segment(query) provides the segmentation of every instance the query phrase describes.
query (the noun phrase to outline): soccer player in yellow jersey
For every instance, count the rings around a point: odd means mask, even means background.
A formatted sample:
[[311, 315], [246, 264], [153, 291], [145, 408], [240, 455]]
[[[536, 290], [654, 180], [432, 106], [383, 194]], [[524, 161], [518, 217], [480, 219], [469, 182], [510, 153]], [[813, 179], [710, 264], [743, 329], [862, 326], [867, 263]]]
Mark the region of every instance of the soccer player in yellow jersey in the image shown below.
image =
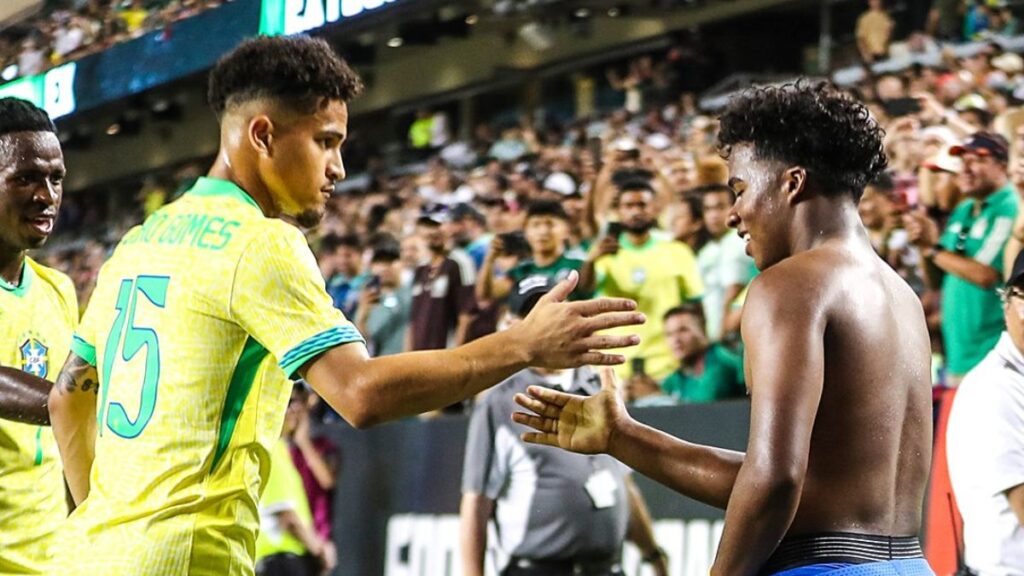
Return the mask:
[[[26, 386], [11, 376], [24, 372], [46, 379], [55, 378], [67, 354], [78, 316], [76, 294], [69, 278], [26, 257], [27, 250], [42, 246], [52, 232], [62, 197], [62, 183], [65, 171], [62, 152], [52, 123], [44, 111], [21, 99], [0, 98], [0, 367], [0, 416], [9, 420], [0, 420], [0, 574], [46, 574], [55, 531], [68, 514], [59, 456], [45, 407], [50, 385], [42, 379]], [[99, 386], [92, 380], [88, 394]]]
[[[340, 150], [347, 133], [347, 102], [361, 90], [360, 80], [324, 41], [301, 37], [249, 39], [221, 60], [211, 74], [209, 99], [220, 120], [221, 149], [209, 173], [179, 200], [159, 210], [126, 235], [102, 270], [63, 371], [50, 397], [49, 409], [71, 492], [78, 506], [61, 532], [55, 574], [121, 576], [252, 575], [259, 495], [268, 473], [269, 455], [279, 436], [291, 388], [289, 377], [301, 376], [348, 421], [359, 427], [447, 406], [475, 394], [530, 365], [558, 368], [623, 362], [622, 357], [600, 351], [637, 343], [635, 335], [597, 335], [598, 330], [643, 322], [631, 300], [565, 301], [578, 279], [573, 275], [538, 304], [533, 314], [515, 328], [457, 348], [369, 359], [362, 337], [332, 304], [303, 234], [290, 221], [308, 227], [319, 222], [334, 184], [345, 176]], [[101, 387], [98, 397], [81, 389], [98, 375]]]

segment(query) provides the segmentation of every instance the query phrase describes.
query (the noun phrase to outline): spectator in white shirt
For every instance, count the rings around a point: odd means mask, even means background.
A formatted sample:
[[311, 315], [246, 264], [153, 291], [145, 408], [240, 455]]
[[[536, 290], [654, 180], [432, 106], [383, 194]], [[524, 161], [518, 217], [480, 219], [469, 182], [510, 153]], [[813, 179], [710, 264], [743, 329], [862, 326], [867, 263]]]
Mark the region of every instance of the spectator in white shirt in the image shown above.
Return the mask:
[[1007, 328], [994, 348], [964, 379], [958, 390], [952, 407], [947, 430], [947, 452], [952, 488], [964, 520], [965, 563], [980, 576], [1024, 576], [1024, 253], [1016, 258], [1011, 276], [1003, 293], [1003, 306]]
[[755, 267], [752, 258], [747, 255], [744, 241], [728, 225], [728, 215], [735, 199], [733, 192], [727, 185], [712, 184], [702, 187], [704, 224], [710, 238], [698, 253], [697, 262], [705, 287], [703, 306], [707, 321], [707, 335], [713, 341], [718, 341], [727, 335], [722, 333], [722, 324], [731, 304], [753, 278]]

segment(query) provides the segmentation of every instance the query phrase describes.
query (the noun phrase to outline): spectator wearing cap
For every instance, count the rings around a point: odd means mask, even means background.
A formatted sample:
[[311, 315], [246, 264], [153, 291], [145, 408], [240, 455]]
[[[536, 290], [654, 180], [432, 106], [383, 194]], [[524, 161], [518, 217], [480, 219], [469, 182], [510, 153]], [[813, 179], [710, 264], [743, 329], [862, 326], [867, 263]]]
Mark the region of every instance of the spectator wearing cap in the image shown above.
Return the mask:
[[711, 342], [704, 328], [706, 324], [702, 309], [699, 305], [686, 304], [668, 310], [664, 316], [664, 328], [669, 347], [678, 367], [660, 383], [663, 390], [681, 403], [703, 403], [745, 396], [746, 388], [742, 361], [739, 355], [720, 344]]
[[946, 446], [951, 485], [964, 521], [963, 539], [966, 565], [980, 576], [1010, 576], [1024, 574], [1024, 253], [1016, 258], [1009, 280], [1001, 294], [1006, 328], [993, 349], [965, 377], [954, 398], [946, 432]]
[[953, 147], [950, 152], [963, 159], [963, 169], [959, 178], [961, 190], [968, 196], [952, 213], [944, 231], [940, 236], [937, 224], [920, 211], [908, 215], [905, 221], [911, 241], [920, 248], [925, 263], [926, 279], [932, 289], [942, 288], [942, 328], [949, 385], [956, 385], [966, 373], [979, 363], [998, 340], [1004, 326], [999, 300], [994, 290], [1003, 277], [1004, 251], [1018, 213], [1018, 199], [1014, 187], [1007, 177], [1008, 147], [1005, 139], [996, 134], [978, 132], [962, 145]]
[[407, 350], [443, 349], [460, 345], [464, 342], [475, 304], [474, 292], [475, 274], [472, 262], [464, 256], [457, 258], [450, 253], [442, 227], [448, 219], [448, 212], [436, 211], [423, 214], [417, 221], [417, 232], [429, 253], [429, 261], [416, 269], [413, 280], [410, 328], [407, 340]]
[[[606, 455], [582, 455], [521, 442], [520, 436], [527, 428], [512, 421], [508, 415], [517, 409], [513, 397], [534, 385], [586, 395], [597, 393], [599, 386], [592, 371], [586, 367], [574, 370], [553, 371], [530, 369], [519, 372], [488, 392], [475, 404], [469, 424], [463, 471], [460, 519], [462, 575], [483, 576], [489, 549], [500, 576], [622, 576], [620, 558], [623, 542], [628, 538], [637, 545], [657, 576], [667, 575], [666, 556], [656, 545], [647, 506], [631, 478], [629, 469]], [[525, 317], [540, 297], [555, 285], [551, 278], [537, 276], [516, 284], [509, 297], [509, 312], [505, 324], [511, 325]], [[488, 522], [495, 522], [497, 539], [489, 542]]]
[[356, 234], [340, 235], [328, 234], [320, 242], [319, 261], [321, 270], [326, 280], [326, 288], [332, 299], [336, 308], [340, 309], [348, 318], [354, 318], [357, 311], [359, 293], [369, 276], [362, 271], [362, 242]]
[[869, 64], [888, 58], [889, 43], [891, 39], [894, 25], [892, 20], [885, 9], [882, 0], [868, 0], [869, 9], [858, 17], [856, 28], [856, 37], [858, 50], [864, 62]]
[[[538, 277], [551, 278], [557, 281], [564, 279], [572, 271], [582, 271], [583, 260], [567, 255], [566, 245], [569, 235], [569, 217], [561, 204], [553, 201], [536, 201], [528, 207], [523, 233], [530, 248], [531, 257], [521, 262], [509, 270], [505, 277], [500, 277], [496, 270], [495, 261], [507, 252], [508, 248], [502, 236], [495, 238], [482, 268], [477, 287], [477, 297], [484, 300], [501, 300], [507, 297], [513, 285], [526, 279]], [[571, 297], [577, 299], [589, 297], [589, 291], [578, 287]]]
[[594, 223], [588, 222], [587, 203], [576, 180], [566, 172], [554, 172], [545, 178], [542, 185], [544, 191], [552, 194], [548, 199], [561, 203], [568, 217], [569, 228], [569, 243], [573, 250], [578, 249], [583, 252], [579, 256], [582, 260], [589, 247], [593, 235], [591, 231]]
[[723, 320], [734, 300], [753, 278], [756, 269], [752, 258], [746, 254], [745, 242], [728, 225], [729, 212], [735, 200], [734, 192], [725, 184], [713, 184], [703, 187], [702, 194], [703, 222], [710, 237], [697, 254], [697, 262], [704, 286], [703, 307], [707, 322], [707, 336], [713, 341], [719, 341], [727, 335], [723, 333]]
[[596, 290], [600, 295], [629, 298], [637, 302], [638, 310], [646, 315], [647, 321], [643, 326], [632, 327], [642, 340], [638, 346], [619, 352], [625, 355], [627, 362], [621, 370], [623, 379], [628, 379], [633, 358], [643, 358], [645, 373], [658, 380], [666, 378], [676, 366], [668, 347], [663, 328], [663, 317], [668, 310], [687, 302], [699, 302], [704, 289], [694, 254], [688, 246], [656, 230], [655, 191], [647, 180], [635, 179], [618, 184], [616, 200], [618, 225], [609, 229], [602, 239], [591, 250], [581, 272], [580, 287], [588, 291]]
[[358, 329], [365, 338], [370, 353], [373, 357], [397, 354], [403, 352], [406, 333], [409, 326], [412, 305], [411, 286], [402, 283], [403, 266], [399, 250], [387, 244], [375, 249], [371, 258], [371, 278], [363, 287], [357, 314], [355, 318]]

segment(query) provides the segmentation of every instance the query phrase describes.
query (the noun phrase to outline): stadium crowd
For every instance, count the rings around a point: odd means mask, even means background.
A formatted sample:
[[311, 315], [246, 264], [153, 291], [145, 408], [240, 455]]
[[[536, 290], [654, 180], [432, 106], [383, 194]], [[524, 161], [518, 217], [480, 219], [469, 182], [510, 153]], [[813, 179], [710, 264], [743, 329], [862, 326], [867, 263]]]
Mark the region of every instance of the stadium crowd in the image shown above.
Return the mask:
[[[456, 346], [501, 329], [510, 321], [506, 304], [511, 296], [578, 272], [577, 300], [602, 295], [633, 298], [649, 319], [621, 369], [627, 401], [636, 406], [660, 406], [741, 398], [746, 394], [739, 321], [747, 287], [758, 273], [741, 237], [728, 224], [734, 195], [725, 161], [716, 146], [718, 126], [714, 113], [701, 109], [675, 50], [639, 57], [604, 78], [621, 103], [613, 109], [598, 109], [592, 91], [577, 89], [576, 116], [566, 118], [542, 109], [481, 124], [456, 136], [444, 112], [423, 110], [409, 126], [406, 145], [411, 163], [387, 168], [376, 156], [349, 168], [358, 176], [338, 185], [323, 223], [307, 234], [334, 304], [357, 325], [373, 355]], [[947, 51], [938, 66], [913, 65], [845, 87], [885, 127], [888, 170], [866, 188], [858, 210], [874, 248], [920, 296], [933, 340], [933, 381], [936, 387], [955, 387], [996, 345], [1005, 327], [999, 292], [1024, 244], [1024, 215], [1018, 208], [1024, 184], [1024, 59], [993, 40], [979, 52], [959, 59]], [[102, 264], [125, 231], [187, 190], [206, 171], [203, 160], [147, 176], [131, 204], [69, 193], [65, 197], [55, 238], [38, 257], [72, 277], [84, 309]], [[31, 25], [41, 32], [14, 44], [0, 36], [0, 61], [17, 63], [17, 75], [30, 74], [221, 3], [217, 0], [177, 0], [166, 2], [71, 1]], [[336, 563], [331, 537], [331, 495], [339, 468], [337, 447], [310, 432], [311, 414], [337, 417], [299, 386], [293, 395], [277, 460], [293, 460], [296, 473], [275, 479], [265, 507], [301, 486], [310, 499], [302, 521], [311, 528], [298, 549], [312, 552], [326, 568]], [[928, 27], [939, 38], [986, 39], [1016, 32], [1016, 18], [1002, 5], [966, 4], [957, 29], [941, 11], [933, 12]], [[907, 42], [891, 44], [892, 21], [875, 0], [856, 28], [858, 54], [866, 64], [934, 44], [930, 36], [915, 34]]]
[[[756, 273], [740, 238], [726, 224], [732, 199], [727, 168], [716, 147], [716, 117], [697, 109], [695, 94], [679, 92], [670, 71], [656, 56], [637, 59], [626, 76], [609, 74], [610, 85], [621, 92], [621, 108], [563, 121], [539, 114], [503, 124], [480, 124], [465, 141], [452, 136], [442, 115], [424, 112], [410, 127], [408, 145], [424, 161], [391, 171], [372, 159], [361, 176], [341, 185], [330, 203], [328, 219], [309, 235], [334, 302], [363, 330], [374, 354], [452, 346], [501, 328], [504, 299], [517, 284], [539, 276], [562, 278], [572, 269], [582, 273], [578, 299], [597, 293], [635, 297], [650, 319], [643, 332], [644, 343], [622, 369], [631, 401], [642, 404], [706, 401], [745, 395], [738, 332], [744, 289]], [[1017, 188], [1024, 183], [1018, 129], [1024, 118], [1017, 84], [1024, 79], [1024, 61], [993, 43], [978, 55], [875, 77], [848, 89], [865, 102], [887, 131], [888, 173], [867, 188], [859, 211], [879, 253], [906, 278], [922, 298], [934, 336], [936, 385], [953, 384], [982, 358], [1003, 329], [996, 288], [1024, 239], [1024, 220], [1017, 217]], [[200, 163], [148, 178], [137, 198], [140, 209], [124, 214], [107, 213], [88, 198], [68, 194], [48, 262], [71, 274], [84, 301], [106, 253], [126, 229], [186, 188], [203, 171]], [[963, 269], [967, 258], [982, 265]]]
[[135, 38], [153, 30], [164, 28], [168, 34], [173, 23], [221, 5], [226, 0], [53, 0], [45, 3], [45, 7], [39, 14], [0, 31], [0, 67], [3, 82], [42, 73], [52, 67], [104, 50], [114, 44]]

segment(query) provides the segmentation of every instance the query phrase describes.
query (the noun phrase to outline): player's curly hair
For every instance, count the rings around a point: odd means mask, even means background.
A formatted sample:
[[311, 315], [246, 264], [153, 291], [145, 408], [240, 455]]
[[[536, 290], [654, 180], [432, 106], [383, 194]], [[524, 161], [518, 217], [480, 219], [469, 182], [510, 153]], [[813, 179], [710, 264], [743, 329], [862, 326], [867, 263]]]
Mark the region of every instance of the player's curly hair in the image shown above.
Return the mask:
[[362, 80], [331, 47], [326, 41], [305, 36], [281, 37], [268, 37], [262, 36], [247, 40], [220, 59], [209, 77], [208, 101], [219, 118], [229, 106], [261, 98], [279, 99], [304, 112], [311, 112], [322, 99], [348, 101], [359, 95], [363, 88]]
[[0, 98], [0, 135], [18, 132], [49, 132], [56, 133], [56, 129], [52, 121], [45, 111], [25, 100], [12, 97]]
[[887, 167], [883, 143], [884, 132], [863, 104], [842, 93], [828, 82], [813, 83], [801, 80], [780, 86], [756, 87], [733, 99], [720, 118], [719, 149], [726, 158], [734, 144], [751, 143], [758, 158], [779, 161], [804, 167], [812, 179], [816, 179], [829, 194], [851, 194], [858, 201], [865, 186]]

